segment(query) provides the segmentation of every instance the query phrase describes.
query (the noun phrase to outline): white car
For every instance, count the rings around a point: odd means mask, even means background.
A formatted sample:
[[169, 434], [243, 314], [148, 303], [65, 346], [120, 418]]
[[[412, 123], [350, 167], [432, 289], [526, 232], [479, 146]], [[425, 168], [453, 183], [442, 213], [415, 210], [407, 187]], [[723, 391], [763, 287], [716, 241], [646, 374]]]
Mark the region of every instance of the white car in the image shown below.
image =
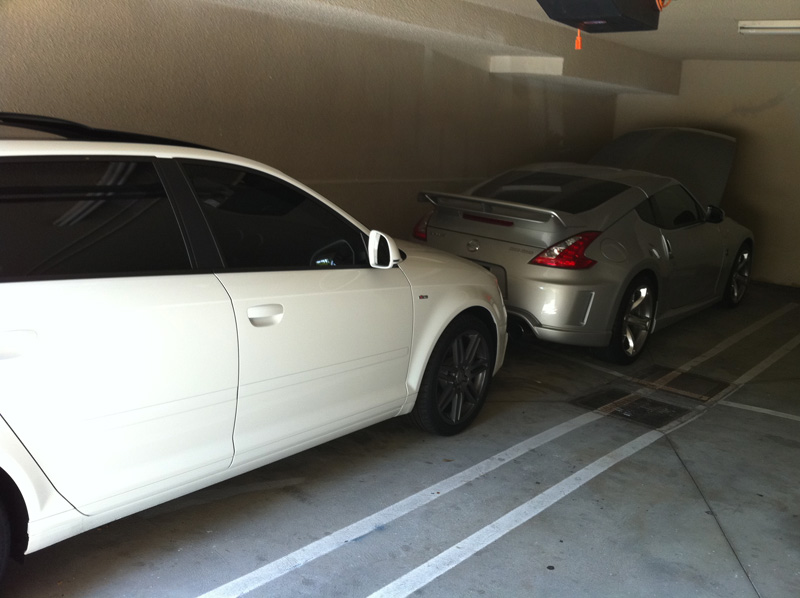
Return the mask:
[[227, 154], [155, 138], [96, 129], [56, 119], [1, 113], [0, 125], [52, 132], [67, 139], [0, 139], [0, 542], [0, 568], [11, 557], [35, 551], [76, 534], [228, 478], [391, 417], [409, 414], [425, 429], [440, 434], [457, 434], [474, 419], [484, 402], [490, 381], [503, 362], [506, 345], [506, 313], [496, 279], [485, 268], [435, 250], [397, 244], [385, 234], [367, 229], [313, 191], [268, 166]]

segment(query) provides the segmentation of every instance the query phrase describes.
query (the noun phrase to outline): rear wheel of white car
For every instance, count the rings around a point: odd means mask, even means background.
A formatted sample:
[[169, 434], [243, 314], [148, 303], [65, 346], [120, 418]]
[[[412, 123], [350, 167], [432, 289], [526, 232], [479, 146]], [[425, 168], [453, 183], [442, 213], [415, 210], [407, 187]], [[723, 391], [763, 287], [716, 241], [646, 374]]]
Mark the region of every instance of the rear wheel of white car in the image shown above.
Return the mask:
[[636, 360], [643, 350], [652, 330], [657, 300], [655, 286], [651, 279], [646, 276], [639, 276], [631, 282], [624, 294], [615, 320], [610, 343], [605, 351], [605, 357], [610, 361], [622, 364], [629, 364]]
[[473, 421], [484, 404], [490, 383], [494, 358], [488, 328], [475, 317], [465, 315], [456, 319], [446, 328], [433, 351], [423, 377], [419, 393], [411, 416], [423, 430], [442, 435], [451, 435], [461, 432]]
[[741, 302], [749, 285], [753, 253], [752, 246], [748, 243], [744, 243], [738, 251], [731, 270], [723, 298], [723, 303], [729, 307], [735, 307]]

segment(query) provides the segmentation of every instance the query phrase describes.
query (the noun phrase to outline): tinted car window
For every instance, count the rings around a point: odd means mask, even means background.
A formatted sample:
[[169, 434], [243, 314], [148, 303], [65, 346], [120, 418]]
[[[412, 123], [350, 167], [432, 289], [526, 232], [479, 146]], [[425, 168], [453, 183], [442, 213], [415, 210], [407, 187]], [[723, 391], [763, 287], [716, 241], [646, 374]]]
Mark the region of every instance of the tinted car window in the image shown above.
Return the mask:
[[651, 197], [653, 204], [658, 226], [663, 229], [676, 229], [695, 224], [702, 221], [701, 212], [697, 203], [686, 190], [677, 185], [673, 185]]
[[512, 171], [503, 174], [480, 186], [472, 192], [473, 196], [495, 199], [561, 211], [574, 214], [590, 210], [629, 188], [624, 184], [597, 179], [557, 173], [545, 172]]
[[285, 182], [267, 175], [239, 168], [199, 162], [183, 162], [182, 167], [201, 205], [227, 267], [234, 269], [301, 269], [363, 266], [368, 265], [364, 235], [332, 210], [300, 189]]
[[128, 275], [184, 271], [191, 268], [183, 238], [170, 203], [153, 164], [145, 161], [58, 159], [0, 161], [0, 278], [9, 279]]
[[657, 226], [657, 222], [653, 207], [650, 199], [647, 199], [642, 202], [636, 207], [636, 211], [641, 219], [645, 222], [652, 225]]

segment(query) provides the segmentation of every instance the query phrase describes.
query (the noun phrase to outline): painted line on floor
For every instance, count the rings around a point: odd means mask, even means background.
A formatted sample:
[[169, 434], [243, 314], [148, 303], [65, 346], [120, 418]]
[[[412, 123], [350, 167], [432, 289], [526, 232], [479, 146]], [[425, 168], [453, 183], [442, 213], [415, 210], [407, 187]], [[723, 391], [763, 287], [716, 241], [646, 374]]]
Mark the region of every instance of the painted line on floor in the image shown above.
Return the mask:
[[[727, 338], [699, 356], [670, 371], [661, 378], [653, 383], [665, 386], [672, 380], [682, 374], [688, 372], [698, 365], [722, 352], [753, 333], [789, 312], [798, 307], [798, 303], [788, 303], [775, 312], [733, 335]], [[537, 349], [545, 354], [574, 362], [607, 374], [633, 382], [638, 381], [629, 375], [590, 361], [564, 354], [550, 349], [542, 348]]]
[[767, 358], [734, 381], [734, 384], [743, 385], [751, 380], [774, 364], [800, 345], [800, 335], [796, 335], [793, 339], [786, 343]]
[[[523, 504], [502, 517], [403, 576], [372, 594], [368, 598], [403, 598], [409, 596], [537, 515], [609, 468], [653, 443], [664, 435], [660, 430], [654, 430], [615, 450]], [[687, 372], [701, 363], [715, 356], [766, 325], [797, 307], [797, 304], [789, 304], [782, 309], [755, 323], [659, 379], [656, 384], [663, 386], [679, 374]], [[734, 385], [741, 385], [749, 381], [800, 345], [800, 334], [735, 381]], [[772, 414], [800, 421], [800, 417], [770, 412]], [[728, 395], [733, 386], [721, 391], [720, 396]], [[770, 413], [767, 409], [751, 408], [755, 411]], [[700, 413], [695, 413], [691, 419], [699, 417]]]
[[[370, 533], [375, 530], [511, 461], [519, 456], [604, 416], [599, 413], [589, 412], [545, 431], [457, 474], [425, 489], [376, 513], [295, 551], [252, 572], [201, 595], [197, 598], [239, 598], [308, 563]], [[500, 533], [499, 537], [523, 523], [615, 464], [663, 436], [661, 432], [654, 430], [610, 453], [524, 504], [486, 528], [464, 541], [469, 543], [473, 538], [478, 543], [500, 532], [506, 526], [513, 524], [507, 531]], [[676, 374], [685, 372], [716, 355], [798, 306], [793, 302], [734, 335], [675, 370]], [[431, 560], [432, 569], [426, 564], [378, 592], [373, 596], [393, 596], [402, 594], [382, 593], [407, 579], [413, 584], [420, 578], [414, 573], [425, 568], [429, 576], [442, 563], [463, 551], [462, 543]], [[627, 375], [605, 368], [595, 367], [616, 376], [631, 379]], [[430, 579], [434, 579], [461, 561], [457, 561]]]
[[779, 310], [760, 320], [726, 339], [711, 349], [676, 369], [681, 373], [685, 373], [701, 363], [715, 356], [775, 320], [798, 307], [797, 303], [789, 303]]
[[495, 521], [402, 577], [374, 593], [368, 598], [398, 598], [410, 595], [472, 556], [480, 550], [512, 531], [616, 464], [643, 449], [664, 436], [660, 431], [653, 430], [624, 445], [592, 463], [530, 500]]
[[[738, 388], [751, 381], [766, 370], [799, 346], [800, 346], [800, 335], [797, 335], [774, 352], [764, 360], [738, 378], [734, 383]], [[723, 400], [718, 404], [734, 408], [742, 409], [791, 420], [800, 421], [800, 416], [785, 413], [740, 403]]]
[[797, 421], [800, 421], [800, 416], [790, 414], [740, 403], [736, 403], [727, 401], [721, 401], [719, 404], [724, 406], [746, 410], [768, 415], [785, 419]]
[[451, 477], [436, 483], [378, 512], [299, 549], [250, 573], [203, 594], [198, 598], [239, 598], [304, 565], [372, 532], [454, 490], [537, 448], [585, 425], [603, 418], [601, 414], [589, 412], [564, 422], [513, 446]]

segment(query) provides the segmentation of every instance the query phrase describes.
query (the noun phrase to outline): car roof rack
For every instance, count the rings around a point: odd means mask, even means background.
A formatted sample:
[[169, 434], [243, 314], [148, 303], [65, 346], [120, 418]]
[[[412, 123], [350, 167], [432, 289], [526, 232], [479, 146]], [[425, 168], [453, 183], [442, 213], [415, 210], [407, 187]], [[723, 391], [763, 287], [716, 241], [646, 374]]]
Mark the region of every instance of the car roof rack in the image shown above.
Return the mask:
[[218, 151], [213, 148], [189, 142], [151, 135], [97, 128], [72, 121], [52, 117], [8, 112], [0, 112], [0, 126], [14, 127], [43, 132], [59, 136], [69, 140], [121, 142], [178, 146]]

